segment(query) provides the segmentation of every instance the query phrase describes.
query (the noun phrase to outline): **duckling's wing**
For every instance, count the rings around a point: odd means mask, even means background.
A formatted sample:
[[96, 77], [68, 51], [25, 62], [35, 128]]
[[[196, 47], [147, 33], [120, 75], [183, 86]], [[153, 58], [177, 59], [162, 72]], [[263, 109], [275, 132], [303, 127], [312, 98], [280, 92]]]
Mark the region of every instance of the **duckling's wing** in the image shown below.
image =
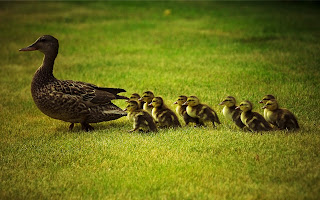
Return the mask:
[[66, 80], [64, 81], [57, 81], [55, 84], [54, 90], [58, 92], [62, 92], [63, 94], [67, 94], [72, 96], [81, 97], [80, 99], [87, 105], [89, 106], [102, 104], [111, 102], [111, 100], [116, 99], [122, 99], [127, 98], [117, 95], [117, 93], [125, 91], [126, 90], [115, 88], [101, 88], [95, 85], [88, 83], [78, 81]]

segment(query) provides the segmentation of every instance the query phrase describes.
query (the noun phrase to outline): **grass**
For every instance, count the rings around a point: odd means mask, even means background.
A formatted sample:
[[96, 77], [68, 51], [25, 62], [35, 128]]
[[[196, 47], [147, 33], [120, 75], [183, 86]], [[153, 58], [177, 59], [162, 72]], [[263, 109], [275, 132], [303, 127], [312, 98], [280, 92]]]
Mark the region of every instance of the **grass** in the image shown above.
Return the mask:
[[[0, 13], [0, 76], [0, 131], [0, 199], [320, 199], [319, 119], [320, 79], [319, 74], [320, 30], [318, 2], [177, 2], [0, 2]], [[38, 52], [18, 52], [17, 50], [30, 44], [43, 34], [51, 34], [59, 39], [60, 49], [55, 65], [54, 73], [57, 78], [79, 80], [93, 83], [101, 86], [125, 88], [128, 95], [134, 92], [142, 93], [148, 89], [163, 97], [170, 107], [175, 108], [172, 104], [180, 94], [195, 95], [217, 111], [222, 124], [215, 129], [186, 127], [162, 130], [155, 134], [126, 133], [132, 126], [126, 118], [94, 125], [96, 131], [88, 133], [80, 131], [80, 126], [76, 126], [73, 132], [66, 131], [69, 124], [46, 117], [34, 105], [30, 92], [30, 83], [34, 72], [41, 63], [43, 55]], [[266, 94], [275, 94], [283, 107], [289, 108], [298, 118], [302, 129], [296, 133], [277, 131], [261, 135], [241, 131], [223, 117], [218, 103], [227, 95], [234, 95], [238, 101], [248, 99], [254, 103], [256, 111], [262, 113], [258, 101]], [[115, 101], [120, 107], [125, 108], [124, 101]], [[171, 14], [167, 16], [163, 14], [166, 9], [171, 9]]]

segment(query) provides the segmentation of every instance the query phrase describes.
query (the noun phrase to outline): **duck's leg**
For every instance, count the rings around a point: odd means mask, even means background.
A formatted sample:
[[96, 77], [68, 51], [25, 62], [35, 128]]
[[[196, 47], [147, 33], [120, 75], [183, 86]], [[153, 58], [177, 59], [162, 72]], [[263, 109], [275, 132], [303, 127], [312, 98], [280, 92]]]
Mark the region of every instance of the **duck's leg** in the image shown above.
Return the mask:
[[74, 127], [74, 123], [71, 123], [69, 127], [69, 131], [72, 131]]
[[81, 123], [82, 129], [83, 130], [87, 131], [85, 132], [92, 131], [95, 129], [90, 125], [88, 124], [90, 123], [83, 122], [85, 123]]

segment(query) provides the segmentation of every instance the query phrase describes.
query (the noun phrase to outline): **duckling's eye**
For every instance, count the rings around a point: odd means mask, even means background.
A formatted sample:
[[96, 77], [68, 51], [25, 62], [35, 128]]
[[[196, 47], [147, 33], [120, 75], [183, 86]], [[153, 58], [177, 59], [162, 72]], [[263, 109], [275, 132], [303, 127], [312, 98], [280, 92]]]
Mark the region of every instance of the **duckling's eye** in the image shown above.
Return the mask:
[[270, 103], [266, 104], [269, 105], [273, 105]]

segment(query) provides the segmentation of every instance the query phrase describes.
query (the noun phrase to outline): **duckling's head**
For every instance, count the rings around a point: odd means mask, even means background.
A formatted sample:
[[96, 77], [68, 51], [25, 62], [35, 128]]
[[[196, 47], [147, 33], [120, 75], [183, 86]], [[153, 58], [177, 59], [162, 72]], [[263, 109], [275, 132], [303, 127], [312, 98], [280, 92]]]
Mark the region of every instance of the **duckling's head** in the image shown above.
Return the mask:
[[150, 103], [154, 108], [158, 108], [162, 106], [163, 106], [164, 102], [162, 98], [160, 97], [155, 97], [151, 100], [153, 101]]
[[187, 101], [187, 96], [181, 95], [180, 95], [177, 100], [177, 101], [173, 103], [176, 104], [177, 104], [181, 106], [182, 105]]
[[235, 98], [231, 96], [228, 96], [225, 98], [224, 99], [219, 105], [224, 105], [228, 107], [230, 107], [235, 106], [236, 102], [236, 99]]
[[139, 107], [139, 106], [137, 101], [135, 100], [130, 100], [129, 99], [128, 104], [124, 110], [125, 111], [132, 112], [140, 108]]
[[128, 102], [131, 100], [139, 101], [140, 97], [140, 95], [136, 93], [135, 93], [131, 94], [131, 95], [128, 100], [125, 101]]
[[267, 109], [272, 111], [273, 110], [279, 109], [278, 108], [278, 104], [276, 100], [274, 99], [267, 101], [266, 104], [261, 108], [263, 109]]
[[58, 53], [59, 44], [58, 40], [54, 37], [50, 35], [44, 35], [40, 37], [39, 37], [35, 42], [27, 47], [21, 49], [18, 51], [33, 51], [38, 50], [45, 54], [52, 54], [54, 55]]
[[251, 111], [253, 108], [253, 104], [249, 101], [247, 100], [240, 103], [240, 105], [235, 109], [239, 109], [243, 111], [244, 112]]
[[143, 93], [142, 96], [139, 100], [142, 101], [149, 103], [151, 102], [154, 97], [154, 96], [153, 92], [149, 91], [147, 91]]
[[192, 107], [196, 106], [200, 104], [200, 100], [195, 96], [191, 96], [187, 98], [187, 101], [182, 105], [187, 105]]
[[268, 101], [276, 98], [272, 95], [265, 95], [261, 101], [258, 102], [261, 103], [266, 104], [267, 102]]

